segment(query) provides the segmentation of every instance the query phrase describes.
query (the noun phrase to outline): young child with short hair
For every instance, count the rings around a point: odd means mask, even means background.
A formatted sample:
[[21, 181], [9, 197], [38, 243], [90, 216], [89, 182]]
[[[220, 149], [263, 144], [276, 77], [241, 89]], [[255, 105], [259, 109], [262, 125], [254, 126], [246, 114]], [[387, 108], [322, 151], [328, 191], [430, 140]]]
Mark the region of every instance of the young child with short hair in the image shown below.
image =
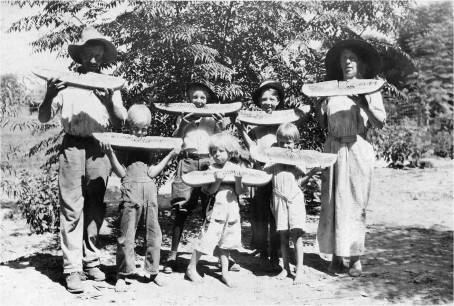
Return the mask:
[[[283, 269], [276, 277], [281, 280], [291, 276], [289, 260], [289, 241], [291, 236], [294, 245], [296, 258], [296, 275], [294, 279], [293, 284], [297, 285], [303, 283], [303, 247], [302, 238], [305, 226], [306, 215], [304, 194], [301, 188], [305, 187], [311, 178], [320, 168], [313, 168], [306, 174], [306, 170], [294, 165], [267, 163], [262, 170], [273, 175], [272, 180], [272, 195], [271, 209], [276, 222], [276, 228], [280, 235], [280, 243], [283, 262]], [[296, 143], [300, 140], [300, 135], [296, 126], [291, 123], [285, 123], [280, 125], [276, 133], [277, 143], [280, 148], [294, 149]]]
[[241, 167], [231, 162], [230, 158], [237, 152], [240, 147], [237, 139], [227, 132], [223, 132], [210, 137], [209, 142], [209, 151], [214, 163], [210, 165], [209, 169], [218, 169], [231, 170], [235, 171], [235, 184], [223, 183], [224, 175], [221, 173], [215, 173], [215, 182], [202, 188], [203, 192], [210, 196], [210, 200], [207, 209], [206, 218], [186, 272], [186, 276], [192, 281], [198, 283], [204, 279], [197, 272], [197, 264], [202, 254], [212, 254], [216, 247], [218, 247], [221, 261], [222, 279], [225, 284], [230, 287], [235, 287], [236, 284], [229, 274], [229, 260], [230, 250], [241, 248], [241, 225], [239, 207], [239, 200], [238, 196], [246, 191], [242, 184]]
[[[146, 247], [144, 268], [148, 278], [160, 286], [164, 285], [163, 281], [159, 274], [159, 265], [162, 236], [158, 218], [157, 188], [152, 179], [159, 175], [172, 158], [176, 157], [180, 152], [180, 148], [176, 147], [156, 165], [151, 165], [151, 155], [144, 151], [138, 150], [118, 151], [114, 152], [109, 144], [101, 143], [101, 147], [108, 157], [114, 172], [121, 180], [122, 201], [120, 207], [121, 214], [120, 229], [120, 235], [117, 240], [116, 262], [117, 266], [117, 277], [115, 291], [120, 292], [127, 291], [126, 278], [137, 276], [136, 271], [134, 245], [136, 231], [140, 217], [144, 213], [145, 229], [145, 243]], [[146, 136], [148, 128], [151, 122], [151, 114], [148, 106], [135, 104], [128, 110], [127, 123], [130, 134], [139, 137]]]
[[[202, 117], [196, 116], [193, 112], [188, 114], [182, 114], [177, 120], [177, 128], [172, 135], [175, 137], [181, 137], [183, 141], [182, 151], [179, 157], [176, 173], [172, 186], [172, 198], [171, 202], [175, 213], [175, 218], [172, 231], [172, 242], [170, 252], [164, 266], [164, 273], [172, 273], [177, 267], [177, 252], [186, 219], [195, 209], [200, 198], [202, 205], [202, 213], [204, 213], [207, 203], [207, 198], [205, 194], [201, 192], [201, 187], [194, 188], [187, 185], [182, 181], [181, 176], [192, 171], [197, 171], [206, 170], [210, 164], [209, 155], [208, 138], [212, 135], [223, 131], [223, 116], [220, 114], [214, 114], [210, 117]], [[216, 103], [218, 99], [213, 90], [203, 83], [194, 82], [187, 86], [188, 103], [193, 103], [196, 107], [201, 107], [208, 103]]]

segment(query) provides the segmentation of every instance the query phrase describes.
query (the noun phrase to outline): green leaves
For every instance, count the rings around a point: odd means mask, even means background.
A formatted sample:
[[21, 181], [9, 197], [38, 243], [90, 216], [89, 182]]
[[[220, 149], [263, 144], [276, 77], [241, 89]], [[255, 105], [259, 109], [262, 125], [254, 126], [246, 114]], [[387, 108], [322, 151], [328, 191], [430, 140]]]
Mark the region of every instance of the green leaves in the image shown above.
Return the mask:
[[27, 177], [27, 173], [22, 173], [23, 178], [22, 181], [27, 187], [19, 198], [18, 204], [22, 214], [34, 232], [41, 234], [48, 232], [57, 232], [59, 227], [60, 213], [59, 215], [58, 175], [56, 171], [47, 171], [36, 177]]
[[[53, 1], [44, 5], [42, 14], [26, 17], [11, 26], [12, 31], [49, 28], [48, 32], [34, 42], [33, 46], [37, 52], [60, 49], [67, 43], [77, 41], [83, 25], [97, 24], [104, 34], [111, 37], [120, 50], [118, 71], [114, 72], [126, 77], [130, 83], [128, 90], [137, 91], [139, 84], [156, 98], [163, 99], [175, 96], [173, 92], [176, 85], [195, 79], [203, 79], [216, 85], [222, 98], [245, 98], [236, 94], [250, 93], [263, 78], [272, 77], [290, 85], [289, 90], [296, 95], [298, 86], [305, 82], [312, 82], [323, 79], [323, 62], [316, 52], [323, 54], [332, 43], [341, 38], [359, 36], [368, 27], [387, 33], [391, 32], [408, 9], [408, 5], [402, 2], [364, 1], [263, 2], [259, 1], [237, 2], [163, 2], [119, 1], [97, 2], [88, 1], [76, 2]], [[322, 50], [313, 50], [308, 47], [312, 40], [321, 42]], [[232, 81], [241, 90], [230, 91], [229, 86]]]

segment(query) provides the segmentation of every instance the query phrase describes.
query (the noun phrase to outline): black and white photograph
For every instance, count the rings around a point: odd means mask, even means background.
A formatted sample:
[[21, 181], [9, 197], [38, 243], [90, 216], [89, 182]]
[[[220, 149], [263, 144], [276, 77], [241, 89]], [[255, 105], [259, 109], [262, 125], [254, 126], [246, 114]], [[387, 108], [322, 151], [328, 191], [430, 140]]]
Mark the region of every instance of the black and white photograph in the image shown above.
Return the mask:
[[327, 0], [263, 1], [1, 0], [0, 68], [1, 84], [0, 115], [0, 305], [453, 305], [454, 153], [453, 139], [454, 103], [453, 41], [454, 5], [450, 0]]

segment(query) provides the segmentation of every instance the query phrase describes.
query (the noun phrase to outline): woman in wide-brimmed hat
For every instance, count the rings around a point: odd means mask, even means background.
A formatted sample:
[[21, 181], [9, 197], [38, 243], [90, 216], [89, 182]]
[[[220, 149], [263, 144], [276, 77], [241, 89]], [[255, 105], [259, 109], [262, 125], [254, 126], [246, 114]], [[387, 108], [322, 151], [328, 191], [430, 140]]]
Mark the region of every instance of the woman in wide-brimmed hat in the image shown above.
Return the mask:
[[[317, 241], [321, 253], [334, 255], [328, 270], [332, 273], [348, 272], [350, 276], [356, 277], [360, 275], [362, 271], [360, 256], [364, 254], [366, 208], [369, 199], [375, 155], [372, 145], [366, 140], [366, 132], [370, 126], [378, 128], [383, 127], [386, 117], [381, 95], [378, 91], [362, 95], [342, 96], [333, 96], [316, 103], [316, 116], [321, 126], [328, 129], [328, 136], [324, 146], [324, 152], [338, 154], [337, 162], [332, 166], [324, 170], [322, 174], [322, 183], [321, 212], [317, 235]], [[379, 54], [366, 40], [343, 40], [336, 44], [327, 52], [325, 63], [327, 79], [343, 81], [376, 77], [381, 68], [381, 62]]]

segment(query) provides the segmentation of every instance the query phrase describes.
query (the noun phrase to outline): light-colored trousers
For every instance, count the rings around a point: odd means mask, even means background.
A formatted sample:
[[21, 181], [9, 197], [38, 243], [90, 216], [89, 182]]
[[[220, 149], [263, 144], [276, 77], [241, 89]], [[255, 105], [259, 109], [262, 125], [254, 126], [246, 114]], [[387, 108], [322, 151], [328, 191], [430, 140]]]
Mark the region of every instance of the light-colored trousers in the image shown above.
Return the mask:
[[83, 266], [88, 268], [100, 266], [99, 253], [96, 245], [98, 236], [106, 211], [104, 200], [108, 176], [111, 168], [107, 156], [100, 151], [99, 144], [91, 137], [79, 137], [66, 134], [63, 140], [59, 157], [59, 182], [60, 204], [60, 234], [63, 257], [63, 273], [82, 271]]

